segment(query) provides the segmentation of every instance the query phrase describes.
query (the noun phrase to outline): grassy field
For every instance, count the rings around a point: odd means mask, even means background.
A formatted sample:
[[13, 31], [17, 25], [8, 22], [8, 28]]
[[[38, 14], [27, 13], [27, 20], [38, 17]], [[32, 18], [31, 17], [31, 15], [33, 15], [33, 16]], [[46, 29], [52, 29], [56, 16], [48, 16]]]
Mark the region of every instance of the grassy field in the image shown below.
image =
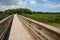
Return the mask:
[[9, 16], [9, 14], [5, 14], [4, 13], [0, 14], [0, 20], [4, 19], [5, 17]]
[[60, 14], [22, 14], [23, 16], [36, 20], [40, 22], [42, 22], [49, 25], [56, 26], [54, 27], [60, 28]]

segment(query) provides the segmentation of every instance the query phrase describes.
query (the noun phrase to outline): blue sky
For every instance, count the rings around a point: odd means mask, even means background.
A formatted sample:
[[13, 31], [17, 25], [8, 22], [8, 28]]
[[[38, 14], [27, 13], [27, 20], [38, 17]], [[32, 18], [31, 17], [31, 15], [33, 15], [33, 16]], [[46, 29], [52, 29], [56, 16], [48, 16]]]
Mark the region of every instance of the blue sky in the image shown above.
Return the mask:
[[32, 10], [32, 11], [36, 11], [49, 12], [60, 12], [60, 0], [0, 0], [0, 11], [8, 9], [10, 9], [14, 8], [12, 9], [17, 8], [28, 8]]

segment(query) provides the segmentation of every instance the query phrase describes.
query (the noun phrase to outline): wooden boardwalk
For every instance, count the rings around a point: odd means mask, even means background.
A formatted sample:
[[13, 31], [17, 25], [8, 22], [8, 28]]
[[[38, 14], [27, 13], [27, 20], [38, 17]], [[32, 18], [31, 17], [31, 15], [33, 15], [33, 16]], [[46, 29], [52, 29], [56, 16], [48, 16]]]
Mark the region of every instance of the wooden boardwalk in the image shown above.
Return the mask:
[[14, 16], [14, 17], [12, 25], [10, 34], [9, 39], [10, 40], [33, 40], [30, 34], [29, 34], [27, 30], [18, 18], [16, 13]]
[[[60, 40], [60, 29], [57, 28], [49, 25], [47, 25], [43, 23], [30, 19], [20, 15], [15, 14], [15, 15], [11, 15], [1, 21], [0, 22], [0, 40]], [[14, 18], [12, 17], [14, 16]], [[11, 31], [10, 29], [11, 27]], [[12, 21], [13, 21], [13, 22], [12, 23]], [[11, 24], [12, 24], [12, 25], [11, 26]]]

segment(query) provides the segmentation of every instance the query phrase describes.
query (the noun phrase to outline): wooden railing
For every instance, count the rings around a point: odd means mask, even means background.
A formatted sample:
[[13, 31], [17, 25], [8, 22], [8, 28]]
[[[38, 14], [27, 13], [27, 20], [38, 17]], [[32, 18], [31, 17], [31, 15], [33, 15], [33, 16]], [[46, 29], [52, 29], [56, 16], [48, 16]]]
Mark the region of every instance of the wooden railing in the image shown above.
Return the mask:
[[12, 22], [13, 18], [14, 15], [11, 15], [6, 18], [0, 21], [0, 40], [4, 40], [3, 39], [7, 31], [10, 26], [11, 22]]
[[36, 40], [60, 40], [60, 29], [56, 28], [52, 26], [48, 25], [45, 24], [31, 19], [24, 17], [20, 15], [18, 15], [18, 16], [21, 21], [25, 26], [27, 29], [28, 30], [30, 30], [28, 31], [32, 34], [35, 39]]

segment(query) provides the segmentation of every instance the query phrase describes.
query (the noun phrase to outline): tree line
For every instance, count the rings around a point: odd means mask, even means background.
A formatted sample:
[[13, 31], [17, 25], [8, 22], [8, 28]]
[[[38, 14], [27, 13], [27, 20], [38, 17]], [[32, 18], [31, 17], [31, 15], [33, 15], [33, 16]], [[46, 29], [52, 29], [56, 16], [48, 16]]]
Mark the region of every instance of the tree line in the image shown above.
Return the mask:
[[[54, 12], [36, 12], [36, 11], [33, 11], [27, 8], [8, 9], [4, 11], [0, 11], [0, 20], [12, 14], [14, 14], [14, 13], [18, 13], [18, 14], [54, 14]], [[57, 14], [60, 14], [60, 12], [58, 12]], [[56, 14], [56, 13], [55, 14]]]
[[2, 13], [9, 14], [10, 15], [14, 13], [23, 14], [32, 14], [35, 13], [33, 14], [37, 13], [37, 14], [41, 13], [46, 14], [44, 13], [49, 13], [50, 14], [55, 12], [39, 12], [31, 11], [30, 9], [26, 8], [18, 8], [16, 9], [8, 9], [4, 11], [0, 11], [0, 15]]
[[4, 19], [6, 17], [15, 13], [22, 14], [31, 14], [33, 12], [29, 9], [25, 8], [19, 8], [17, 9], [8, 9], [4, 11], [0, 11], [0, 20]]
[[29, 9], [25, 8], [21, 8], [17, 9], [9, 9], [4, 11], [4, 13], [8, 14], [12, 15], [11, 14], [15, 13], [22, 14], [22, 13], [31, 14], [33, 12]]

